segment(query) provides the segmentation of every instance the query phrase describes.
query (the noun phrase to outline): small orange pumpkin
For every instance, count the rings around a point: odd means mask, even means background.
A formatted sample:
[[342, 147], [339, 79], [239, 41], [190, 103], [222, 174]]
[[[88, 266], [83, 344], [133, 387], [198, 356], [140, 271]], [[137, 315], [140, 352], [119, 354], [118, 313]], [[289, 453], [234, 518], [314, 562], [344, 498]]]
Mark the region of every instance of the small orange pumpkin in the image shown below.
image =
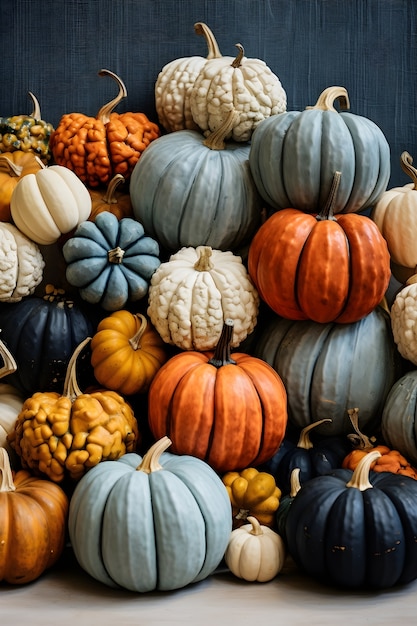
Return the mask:
[[370, 452], [375, 450], [379, 451], [381, 456], [371, 463], [371, 469], [376, 472], [390, 472], [407, 476], [417, 480], [417, 470], [398, 450], [392, 449], [386, 445], [382, 444], [375, 445], [375, 438], [369, 437], [360, 431], [358, 422], [359, 408], [348, 409], [349, 416], [356, 434], [348, 435], [349, 439], [357, 445], [352, 451], [347, 454], [342, 463], [342, 467], [346, 469], [355, 470], [360, 460]]
[[126, 310], [118, 310], [101, 320], [97, 327], [97, 331], [91, 341], [91, 361], [97, 381], [109, 389], [128, 395], [147, 391], [156, 373], [167, 359], [166, 345], [146, 317], [141, 314], [133, 314]]
[[204, 460], [219, 473], [259, 465], [272, 457], [282, 443], [287, 423], [287, 394], [280, 376], [264, 361], [244, 353], [235, 352], [231, 356], [230, 345], [233, 329], [233, 321], [226, 318], [221, 335], [214, 352], [183, 351], [172, 357], [160, 368], [151, 384], [148, 395], [148, 422], [153, 435], [157, 440], [166, 435], [172, 440], [172, 452], [179, 454], [188, 454]]
[[92, 202], [92, 207], [90, 215], [88, 219], [93, 222], [96, 216], [103, 211], [108, 211], [112, 213], [120, 220], [125, 217], [133, 217], [133, 211], [129, 191], [123, 191], [122, 188], [125, 182], [125, 178], [120, 174], [115, 174], [109, 183], [104, 193], [101, 189], [89, 189]]
[[44, 167], [40, 158], [33, 152], [25, 152], [21, 150], [17, 150], [13, 152], [5, 152], [0, 154], [0, 221], [7, 222], [12, 222], [11, 218], [10, 201], [14, 190], [22, 177], [29, 174], [34, 174]]

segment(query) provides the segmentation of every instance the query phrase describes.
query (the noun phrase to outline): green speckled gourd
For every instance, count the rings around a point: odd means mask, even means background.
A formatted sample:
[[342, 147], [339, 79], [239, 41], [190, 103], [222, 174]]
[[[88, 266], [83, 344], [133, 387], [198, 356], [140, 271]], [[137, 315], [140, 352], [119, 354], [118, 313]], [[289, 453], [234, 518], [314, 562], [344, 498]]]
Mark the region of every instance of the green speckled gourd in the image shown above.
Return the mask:
[[348, 93], [344, 87], [330, 87], [324, 90], [313, 107], [308, 107], [303, 111], [290, 111], [267, 118], [258, 125], [252, 136], [249, 160], [254, 180], [263, 199], [275, 209], [292, 208], [311, 213], [317, 212], [328, 197], [335, 171], [342, 172], [342, 180], [334, 213], [347, 213], [363, 211], [374, 204], [385, 191], [389, 180], [391, 168], [389, 145], [381, 129], [370, 119], [342, 110], [338, 112], [334, 106], [336, 100], [340, 100], [340, 108], [349, 109]]
[[171, 443], [167, 436], [156, 442], [143, 457], [135, 453], [126, 454], [116, 461], [102, 462], [90, 470], [79, 482], [71, 499], [69, 519], [69, 534], [74, 553], [80, 566], [97, 580], [111, 587], [119, 587], [138, 592], [174, 590], [204, 579], [212, 573], [222, 560], [231, 534], [232, 520], [230, 499], [221, 480], [211, 467], [203, 461], [188, 455], [175, 455], [165, 451]]
[[107, 311], [121, 310], [128, 302], [139, 301], [147, 295], [151, 277], [160, 264], [158, 242], [146, 235], [141, 223], [131, 218], [124, 218], [119, 221], [116, 216], [109, 212], [102, 212], [93, 221], [82, 222], [77, 228], [74, 234], [63, 246], [63, 255], [67, 264], [66, 273], [67, 281], [73, 286], [78, 288], [80, 297], [91, 304], [97, 304]]

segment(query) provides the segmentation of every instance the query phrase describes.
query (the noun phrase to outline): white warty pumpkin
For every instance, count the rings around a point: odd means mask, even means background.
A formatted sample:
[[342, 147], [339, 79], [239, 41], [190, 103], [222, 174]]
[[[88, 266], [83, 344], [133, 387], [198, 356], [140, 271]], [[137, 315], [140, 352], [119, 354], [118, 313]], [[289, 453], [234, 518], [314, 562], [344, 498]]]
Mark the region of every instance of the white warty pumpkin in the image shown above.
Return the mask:
[[394, 340], [401, 355], [415, 365], [417, 365], [417, 275], [414, 275], [406, 281], [406, 286], [401, 289], [396, 296], [391, 308], [391, 324]]
[[190, 105], [192, 117], [200, 129], [207, 135], [221, 127], [231, 110], [238, 112], [238, 118], [228, 138], [238, 142], [249, 141], [253, 132], [260, 122], [269, 117], [286, 111], [287, 101], [286, 93], [277, 75], [273, 73], [263, 60], [244, 57], [244, 50], [241, 44], [236, 44], [240, 52], [232, 63], [226, 63], [224, 58], [209, 60], [205, 63], [195, 81], [190, 94]]
[[240, 256], [235, 255], [229, 251], [214, 250], [208, 246], [197, 247], [184, 247], [172, 256], [153, 273], [149, 290], [148, 313], [152, 323], [165, 342], [185, 350], [205, 351], [213, 349], [219, 340], [225, 318], [230, 318], [235, 323], [231, 346], [236, 348], [255, 327], [259, 308], [259, 295], [250, 278]]
[[45, 263], [42, 255], [37, 245], [12, 224], [4, 222], [0, 222], [0, 301], [7, 302], [15, 302], [19, 301], [24, 297], [32, 294], [37, 286], [42, 280]]

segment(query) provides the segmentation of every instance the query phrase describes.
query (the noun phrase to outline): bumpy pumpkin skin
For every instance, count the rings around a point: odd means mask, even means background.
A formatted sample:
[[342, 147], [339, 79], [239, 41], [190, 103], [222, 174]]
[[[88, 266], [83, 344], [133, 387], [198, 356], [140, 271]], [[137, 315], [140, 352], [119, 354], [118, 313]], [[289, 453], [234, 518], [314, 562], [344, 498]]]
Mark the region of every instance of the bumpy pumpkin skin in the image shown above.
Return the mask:
[[237, 251], [248, 243], [261, 222], [262, 201], [256, 189], [249, 167], [249, 145], [229, 142], [224, 149], [210, 149], [204, 143], [204, 136], [197, 131], [183, 130], [160, 137], [149, 146], [135, 167], [130, 180], [130, 191], [134, 215], [143, 225], [149, 235], [156, 238], [164, 249], [172, 253], [184, 247], [210, 246], [214, 249]]
[[277, 317], [267, 324], [253, 349], [253, 354], [269, 363], [280, 375], [287, 390], [289, 423], [299, 430], [321, 419], [327, 418], [332, 421], [318, 426], [315, 431], [318, 435], [342, 437], [353, 431], [347, 410], [360, 405], [363, 431], [368, 434], [373, 434], [381, 420], [381, 413], [389, 390], [402, 373], [403, 363], [393, 340], [388, 312], [378, 306], [374, 311], [360, 321], [353, 324], [341, 325], [333, 323], [321, 324], [310, 321], [292, 321]]
[[231, 505], [225, 488], [217, 474], [205, 463], [191, 456], [179, 456], [165, 451], [149, 464], [145, 459], [154, 446], [142, 457], [135, 453], [124, 455], [116, 462], [104, 462], [89, 471], [78, 484], [71, 498], [69, 521], [69, 535], [75, 555], [81, 567], [98, 580], [111, 587], [119, 586], [137, 592], [173, 590], [204, 579], [214, 571], [223, 557], [231, 532]]
[[346, 111], [338, 112], [332, 105], [337, 98], [349, 108], [348, 94], [343, 87], [329, 87], [320, 96], [315, 106], [302, 111], [290, 111], [266, 119], [259, 124], [252, 136], [249, 160], [253, 176], [259, 191], [265, 202], [276, 209], [291, 207], [311, 213], [318, 212], [328, 196], [335, 170], [343, 172], [339, 196], [333, 213], [346, 213], [363, 211], [374, 204], [386, 190], [391, 171], [390, 150], [388, 143], [381, 129], [369, 119]]
[[24, 584], [34, 581], [47, 569], [56, 563], [63, 551], [66, 539], [69, 500], [64, 491], [57, 485], [45, 479], [34, 477], [30, 472], [21, 469], [15, 473], [13, 480], [5, 485], [6, 470], [3, 462], [0, 498], [0, 580], [12, 584]]

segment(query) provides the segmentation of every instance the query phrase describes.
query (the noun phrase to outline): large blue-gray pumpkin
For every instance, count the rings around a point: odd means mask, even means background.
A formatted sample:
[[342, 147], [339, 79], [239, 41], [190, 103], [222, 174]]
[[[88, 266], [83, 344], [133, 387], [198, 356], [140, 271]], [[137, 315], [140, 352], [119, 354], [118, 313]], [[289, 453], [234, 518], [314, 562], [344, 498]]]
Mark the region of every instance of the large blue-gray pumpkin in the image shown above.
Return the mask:
[[121, 587], [132, 591], [173, 590], [204, 579], [214, 572], [223, 558], [232, 530], [232, 517], [230, 499], [222, 481], [212, 468], [202, 460], [186, 455], [175, 455], [165, 451], [171, 442], [167, 436], [154, 443], [143, 457], [135, 453], [126, 454], [116, 461], [105, 461], [92, 468], [78, 483], [71, 498], [69, 518], [69, 535], [74, 553], [80, 566], [94, 578], [111, 587]]
[[372, 434], [380, 422], [382, 409], [389, 390], [402, 373], [402, 361], [393, 339], [388, 313], [382, 307], [378, 307], [359, 322], [347, 324], [337, 324], [333, 322], [322, 324], [310, 321], [294, 321], [272, 316], [263, 328], [253, 349], [255, 356], [264, 360], [274, 368], [283, 380], [288, 396], [288, 421], [295, 428], [299, 430], [321, 419], [330, 419], [330, 422], [318, 426], [314, 431], [323, 436], [343, 436], [353, 431], [347, 410], [358, 406], [361, 414], [361, 423], [365, 433]]
[[381, 129], [370, 119], [344, 111], [338, 112], [333, 105], [335, 100], [340, 100], [342, 105], [349, 109], [349, 101], [346, 89], [342, 87], [329, 87], [320, 96], [315, 106], [307, 108], [303, 111], [289, 111], [263, 120], [257, 127], [252, 135], [249, 161], [254, 180], [263, 199], [275, 209], [292, 208], [311, 213], [318, 212], [328, 198], [335, 171], [341, 171], [342, 178], [334, 213], [362, 211], [374, 205], [385, 191], [389, 180], [391, 168], [389, 145]]
[[175, 252], [183, 247], [196, 247], [204, 245], [223, 251], [237, 251], [248, 243], [260, 224], [262, 204], [249, 168], [249, 144], [230, 142], [224, 143], [224, 137], [231, 125], [226, 122], [219, 131], [206, 138], [199, 132], [192, 130], [182, 130], [160, 137], [149, 146], [134, 168], [130, 181], [130, 192], [134, 215], [144, 226], [145, 230], [169, 252]]
[[158, 243], [146, 234], [141, 223], [131, 218], [124, 218], [119, 221], [111, 212], [106, 211], [97, 215], [94, 221], [84, 221], [77, 228], [71, 238], [67, 240], [62, 249], [64, 258], [67, 264], [66, 273], [67, 281], [73, 286], [78, 288], [81, 298], [91, 304], [97, 304], [107, 311], [121, 310], [128, 302], [139, 301], [147, 295], [151, 277], [160, 264]]

